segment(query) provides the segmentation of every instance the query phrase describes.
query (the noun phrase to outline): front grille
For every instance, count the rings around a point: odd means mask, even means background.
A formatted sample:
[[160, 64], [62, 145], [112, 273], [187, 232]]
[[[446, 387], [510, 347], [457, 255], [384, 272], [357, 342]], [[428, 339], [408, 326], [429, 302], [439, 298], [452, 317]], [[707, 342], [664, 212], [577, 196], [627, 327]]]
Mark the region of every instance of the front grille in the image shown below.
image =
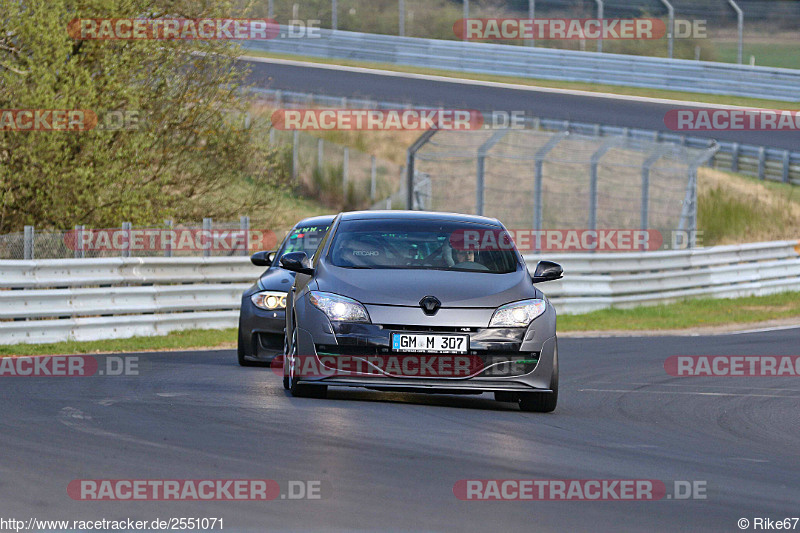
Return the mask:
[[[374, 346], [315, 344], [317, 354], [324, 360], [330, 357], [339, 357], [351, 359], [368, 358], [377, 358], [376, 360], [385, 362], [387, 357], [399, 359], [408, 358], [439, 357], [467, 357], [472, 358], [476, 368], [486, 368], [477, 377], [507, 377], [520, 376], [532, 372], [538, 364], [540, 354], [536, 352], [530, 352], [518, 351], [514, 352], [490, 350], [470, 350], [469, 355], [457, 356], [450, 354], [432, 354], [392, 352], [388, 347]], [[383, 375], [378, 370], [373, 369], [366, 372], [375, 375]], [[398, 377], [407, 377], [401, 374], [390, 373], [390, 375]]]

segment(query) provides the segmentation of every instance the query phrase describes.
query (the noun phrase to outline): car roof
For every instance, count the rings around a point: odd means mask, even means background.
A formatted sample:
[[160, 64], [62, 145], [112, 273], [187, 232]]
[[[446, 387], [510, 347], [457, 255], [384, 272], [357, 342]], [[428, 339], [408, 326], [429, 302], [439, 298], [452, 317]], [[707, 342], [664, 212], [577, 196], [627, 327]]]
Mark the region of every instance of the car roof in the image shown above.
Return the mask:
[[481, 216], [456, 213], [424, 211], [390, 210], [371, 210], [369, 211], [360, 211], [344, 212], [340, 214], [342, 220], [375, 220], [379, 219], [394, 220], [434, 220], [476, 223], [497, 226], [502, 226], [497, 219]]
[[322, 215], [320, 216], [308, 217], [298, 222], [294, 227], [302, 226], [317, 225], [330, 225], [334, 219], [336, 215]]

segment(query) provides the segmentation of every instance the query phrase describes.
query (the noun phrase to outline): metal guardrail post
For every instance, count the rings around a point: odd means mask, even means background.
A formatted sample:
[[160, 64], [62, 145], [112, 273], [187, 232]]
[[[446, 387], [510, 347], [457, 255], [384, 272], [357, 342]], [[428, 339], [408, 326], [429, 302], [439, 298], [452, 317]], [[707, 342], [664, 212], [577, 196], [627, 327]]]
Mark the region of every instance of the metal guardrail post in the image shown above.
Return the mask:
[[123, 222], [121, 228], [126, 238], [125, 244], [122, 248], [121, 253], [121, 257], [127, 258], [131, 257], [131, 251], [130, 246], [132, 224], [129, 222]]
[[[164, 246], [164, 257], [172, 257], [173, 253], [171, 245], [171, 239], [165, 239]], [[168, 219], [164, 221], [164, 223], [167, 232], [171, 234], [174, 226], [174, 223], [172, 219]]]
[[333, 30], [338, 30], [338, 11], [337, 0], [331, 0], [332, 11], [331, 22], [331, 26]]
[[268, 0], [268, 18], [273, 19], [274, 17], [274, 0]]
[[438, 130], [433, 129], [425, 131], [407, 150], [406, 179], [407, 190], [406, 193], [406, 209], [411, 210], [413, 209], [413, 191], [415, 167], [415, 157], [417, 152], [435, 135]]
[[671, 3], [667, 0], [660, 0], [667, 7], [668, 13], [668, 26], [667, 30], [668, 34], [668, 58], [673, 59], [674, 41], [674, 9]]
[[202, 228], [205, 236], [209, 239], [207, 242], [207, 246], [203, 246], [203, 257], [210, 257], [213, 245], [213, 236], [211, 235], [213, 224], [212, 218], [203, 218]]
[[569, 131], [563, 131], [553, 135], [542, 148], [539, 149], [534, 156], [535, 177], [534, 188], [534, 218], [533, 223], [534, 229], [538, 231], [542, 230], [543, 222], [543, 206], [542, 199], [543, 193], [542, 189], [543, 173], [543, 161], [547, 154], [560, 142], [569, 135]]
[[376, 191], [377, 167], [377, 162], [376, 158], [373, 154], [371, 157], [371, 168], [370, 191], [370, 198], [373, 203], [375, 201]]
[[758, 152], [758, 178], [761, 180], [765, 180], [766, 176], [765, 169], [765, 159], [766, 151], [765, 147], [761, 146]]
[[504, 129], [495, 132], [489, 139], [480, 146], [477, 152], [476, 187], [476, 214], [480, 216], [484, 215], [485, 185], [485, 160], [486, 156], [493, 146], [503, 138], [510, 130]]
[[598, 168], [600, 159], [611, 149], [622, 144], [623, 139], [616, 137], [611, 137], [602, 144], [592, 155], [590, 159], [590, 164], [589, 215], [588, 228], [596, 231], [597, 227], [598, 186]]
[[[598, 10], [598, 19], [602, 21], [604, 14], [604, 7], [603, 0], [595, 0], [597, 4]], [[597, 42], [597, 52], [602, 54], [603, 48], [602, 30], [601, 28], [600, 37]]]
[[35, 231], [34, 226], [30, 225], [24, 225], [23, 242], [23, 259], [28, 260], [33, 260], [35, 256]]
[[731, 172], [739, 172], [739, 163], [740, 147], [739, 143], [734, 142], [732, 145], [731, 158]]
[[240, 230], [243, 234], [243, 248], [240, 252], [240, 255], [244, 256], [248, 256], [249, 254], [250, 219], [249, 216], [240, 216]]
[[737, 63], [742, 65], [743, 59], [743, 33], [744, 17], [742, 9], [738, 5], [734, 0], [728, 0], [729, 3], [737, 13], [738, 41]]

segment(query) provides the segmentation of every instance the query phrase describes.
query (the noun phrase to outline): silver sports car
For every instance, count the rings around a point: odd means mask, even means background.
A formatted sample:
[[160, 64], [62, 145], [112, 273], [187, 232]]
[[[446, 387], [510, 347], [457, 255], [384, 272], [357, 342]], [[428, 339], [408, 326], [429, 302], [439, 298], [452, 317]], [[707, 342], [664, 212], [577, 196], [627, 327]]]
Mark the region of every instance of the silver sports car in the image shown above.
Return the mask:
[[376, 390], [465, 394], [492, 392], [497, 401], [518, 403], [523, 411], [550, 412], [556, 408], [558, 393], [558, 359], [555, 310], [535, 283], [562, 278], [562, 268], [553, 262], [539, 261], [532, 277], [502, 224], [496, 219], [467, 215], [411, 211], [372, 211], [339, 213], [322, 240], [312, 262], [304, 251], [285, 254], [280, 260], [280, 267], [297, 273], [287, 301], [286, 318], [287, 354], [283, 364], [284, 385], [295, 396], [325, 397], [328, 386], [363, 387]]

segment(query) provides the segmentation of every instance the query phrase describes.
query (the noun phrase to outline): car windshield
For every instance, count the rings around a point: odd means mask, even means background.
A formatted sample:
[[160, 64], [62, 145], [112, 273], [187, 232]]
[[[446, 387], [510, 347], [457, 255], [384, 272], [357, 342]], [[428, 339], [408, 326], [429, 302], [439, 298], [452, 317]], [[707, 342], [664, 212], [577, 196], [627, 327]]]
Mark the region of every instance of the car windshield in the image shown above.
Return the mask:
[[302, 251], [310, 257], [315, 253], [323, 237], [329, 228], [329, 224], [297, 226], [290, 231], [283, 243], [272, 264], [276, 264], [283, 255], [287, 253]]
[[498, 234], [506, 234], [501, 227], [455, 221], [378, 219], [342, 221], [337, 230], [328, 255], [328, 261], [333, 265], [346, 268], [381, 269], [413, 269], [450, 270], [493, 273], [498, 274], [515, 272], [520, 266], [517, 253], [512, 243], [506, 246], [481, 246], [487, 236], [496, 244]]

